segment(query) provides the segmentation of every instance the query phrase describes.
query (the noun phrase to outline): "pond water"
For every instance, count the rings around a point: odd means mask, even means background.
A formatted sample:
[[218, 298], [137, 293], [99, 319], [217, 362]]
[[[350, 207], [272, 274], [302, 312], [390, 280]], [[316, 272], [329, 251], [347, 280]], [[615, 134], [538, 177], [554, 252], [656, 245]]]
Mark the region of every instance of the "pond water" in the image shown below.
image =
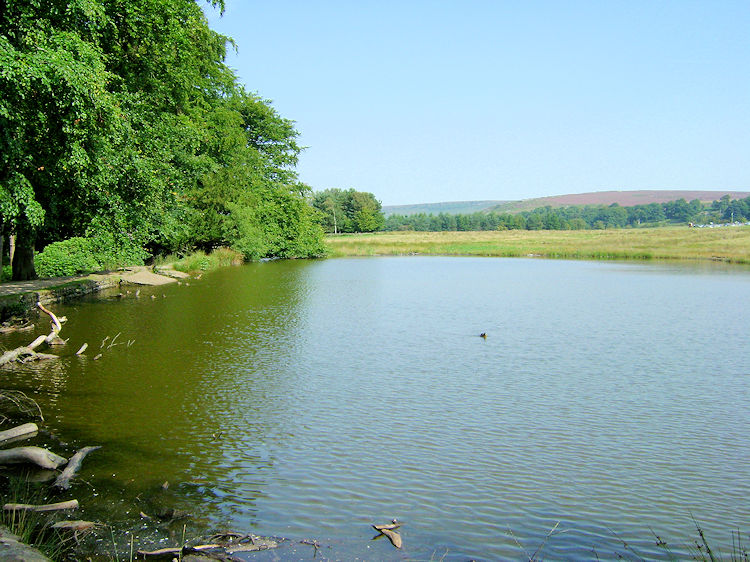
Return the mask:
[[[697, 535], [693, 516], [716, 548], [732, 548], [732, 530], [750, 531], [750, 346], [748, 342], [750, 270], [740, 267], [483, 258], [396, 257], [260, 263], [208, 273], [188, 284], [142, 289], [118, 299], [97, 298], [53, 307], [69, 319], [62, 332], [70, 341], [60, 362], [7, 373], [5, 387], [27, 391], [44, 409], [47, 432], [37, 439], [69, 454], [84, 445], [103, 445], [88, 457], [71, 493], [84, 507], [75, 517], [111, 522], [123, 549], [134, 532], [136, 547], [171, 545], [184, 526], [159, 526], [139, 518], [166, 506], [191, 512], [186, 533], [226, 529], [321, 542], [319, 556], [343, 559], [523, 559], [537, 550], [546, 559], [668, 558], [654, 535], [666, 540], [673, 555], [681, 558]], [[370, 523], [385, 523], [395, 517], [404, 522], [402, 552], [374, 536]], [[312, 546], [276, 551], [281, 559], [313, 558]], [[6, 348], [29, 339], [29, 334], [5, 337]], [[71, 356], [84, 341], [91, 347], [84, 357]]]

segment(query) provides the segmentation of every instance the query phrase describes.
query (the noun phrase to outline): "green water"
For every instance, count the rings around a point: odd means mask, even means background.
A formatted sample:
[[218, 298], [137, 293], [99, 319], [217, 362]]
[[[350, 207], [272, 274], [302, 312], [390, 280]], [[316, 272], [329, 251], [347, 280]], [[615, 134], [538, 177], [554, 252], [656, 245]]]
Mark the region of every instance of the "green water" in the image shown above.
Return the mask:
[[[83, 507], [74, 517], [110, 522], [123, 549], [133, 535], [137, 547], [174, 545], [184, 532], [195, 537], [226, 529], [290, 538], [289, 545], [275, 553], [283, 559], [312, 558], [314, 550], [294, 542], [312, 537], [325, 546], [319, 555], [342, 559], [520, 559], [536, 549], [556, 522], [561, 532], [546, 541], [542, 554], [549, 559], [611, 558], [623, 551], [623, 539], [643, 557], [663, 557], [649, 529], [667, 539], [679, 557], [694, 535], [691, 512], [718, 542], [731, 547], [730, 530], [749, 528], [750, 349], [746, 342], [750, 271], [740, 268], [463, 258], [369, 258], [319, 261], [277, 261], [221, 270], [180, 285], [134, 290], [120, 299], [109, 296], [53, 307], [68, 318], [61, 335], [71, 339], [58, 362], [8, 372], [5, 387], [23, 390], [38, 401], [47, 419], [38, 442], [68, 455], [84, 445], [102, 445], [85, 460], [80, 478], [63, 498], [78, 497]], [[395, 518], [403, 520], [404, 551], [396, 552], [386, 540], [372, 541], [371, 525]], [[168, 508], [189, 511], [191, 518], [159, 522], [154, 515]], [[6, 336], [5, 347], [26, 343], [27, 335]], [[100, 537], [100, 548], [112, 550], [110, 532]], [[72, 355], [84, 341], [90, 346], [83, 358]]]

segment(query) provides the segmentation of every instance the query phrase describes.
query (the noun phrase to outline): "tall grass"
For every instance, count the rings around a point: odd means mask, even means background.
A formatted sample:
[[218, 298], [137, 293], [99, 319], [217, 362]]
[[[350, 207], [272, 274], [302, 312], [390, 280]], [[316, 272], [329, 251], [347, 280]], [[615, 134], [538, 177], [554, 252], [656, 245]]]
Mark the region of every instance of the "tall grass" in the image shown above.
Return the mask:
[[160, 259], [161, 264], [167, 264], [171, 263], [175, 270], [190, 273], [208, 271], [228, 266], [241, 264], [244, 260], [242, 254], [234, 250], [227, 248], [218, 248], [207, 254], [201, 250], [180, 258], [176, 256], [166, 256]]
[[[4, 511], [0, 512], [0, 523], [6, 527], [17, 536], [20, 542], [34, 546], [46, 556], [53, 560], [61, 558], [64, 552], [73, 546], [71, 542], [50, 526], [51, 513], [42, 513], [30, 511]], [[44, 504], [48, 499], [45, 494], [46, 488], [40, 485], [35, 485], [28, 482], [24, 475], [8, 477], [2, 485], [3, 496], [8, 498], [8, 503], [34, 504]]]
[[532, 256], [573, 259], [633, 259], [637, 260], [660, 259], [715, 260], [733, 263], [750, 264], [750, 226], [707, 229], [681, 227], [572, 231], [530, 231], [522, 230], [467, 232], [389, 232], [369, 234], [329, 236], [326, 240], [333, 257], [385, 255], [407, 255], [414, 254], [511, 257]]

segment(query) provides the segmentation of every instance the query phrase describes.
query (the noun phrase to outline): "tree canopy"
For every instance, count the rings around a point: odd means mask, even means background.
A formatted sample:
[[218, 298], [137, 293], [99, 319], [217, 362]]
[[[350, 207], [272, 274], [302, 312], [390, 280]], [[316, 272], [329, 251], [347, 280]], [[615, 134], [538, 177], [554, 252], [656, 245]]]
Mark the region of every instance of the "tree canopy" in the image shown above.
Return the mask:
[[600, 229], [663, 225], [668, 224], [703, 223], [733, 221], [745, 221], [750, 219], [750, 198], [732, 200], [728, 195], [706, 206], [698, 200], [687, 202], [684, 198], [669, 202], [623, 207], [615, 203], [611, 205], [583, 205], [554, 208], [547, 206], [517, 213], [480, 212], [469, 214], [436, 214], [388, 215], [384, 230], [449, 231], [511, 230], [515, 229], [538, 230], [567, 230]]
[[331, 233], [372, 232], [380, 230], [385, 226], [385, 218], [382, 212], [381, 204], [371, 192], [360, 192], [353, 189], [343, 190], [335, 188], [313, 193], [312, 204], [320, 213], [320, 221], [325, 231]]
[[[74, 237], [102, 238], [122, 254], [111, 253], [113, 261], [130, 260], [146, 251], [171, 251], [193, 247], [235, 246], [249, 258], [272, 256], [310, 256], [322, 253], [322, 234], [305, 199], [307, 188], [299, 182], [294, 168], [300, 151], [293, 122], [278, 115], [268, 101], [244, 89], [224, 62], [228, 38], [211, 30], [199, 5], [193, 0], [33, 0], [7, 0], [0, 21], [0, 212], [3, 230], [16, 234], [17, 244], [14, 278], [32, 278], [34, 248]], [[213, 1], [214, 6], [223, 10], [223, 2]]]

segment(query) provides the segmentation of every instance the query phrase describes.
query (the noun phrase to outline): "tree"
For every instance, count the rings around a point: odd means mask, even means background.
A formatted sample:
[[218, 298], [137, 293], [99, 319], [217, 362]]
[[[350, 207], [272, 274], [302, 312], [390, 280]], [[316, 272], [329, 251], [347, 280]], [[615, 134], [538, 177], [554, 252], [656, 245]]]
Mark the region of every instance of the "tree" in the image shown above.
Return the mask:
[[353, 189], [344, 190], [333, 188], [323, 191], [314, 193], [312, 199], [312, 204], [320, 213], [320, 223], [326, 232], [372, 232], [383, 229], [386, 223], [381, 204], [371, 192], [360, 192]]
[[[267, 101], [245, 91], [224, 62], [228, 39], [210, 29], [199, 5], [193, 0], [147, 0], [139, 3], [119, 0], [40, 0], [33, 2], [6, 2], [0, 17], [0, 205], [1, 224], [16, 233], [18, 239], [13, 278], [33, 278], [33, 247], [76, 236], [111, 240], [113, 249], [122, 249], [122, 260], [131, 260], [145, 246], [154, 251], [246, 241], [251, 230], [260, 237], [256, 246], [290, 253], [292, 246], [306, 255], [320, 254], [322, 235], [302, 205], [308, 188], [299, 183], [294, 169], [299, 152], [293, 122], [280, 117]], [[299, 222], [287, 226], [312, 243], [308, 249], [280, 242], [288, 233], [259, 227], [275, 206], [288, 210]], [[209, 2], [223, 9], [222, 0]]]

